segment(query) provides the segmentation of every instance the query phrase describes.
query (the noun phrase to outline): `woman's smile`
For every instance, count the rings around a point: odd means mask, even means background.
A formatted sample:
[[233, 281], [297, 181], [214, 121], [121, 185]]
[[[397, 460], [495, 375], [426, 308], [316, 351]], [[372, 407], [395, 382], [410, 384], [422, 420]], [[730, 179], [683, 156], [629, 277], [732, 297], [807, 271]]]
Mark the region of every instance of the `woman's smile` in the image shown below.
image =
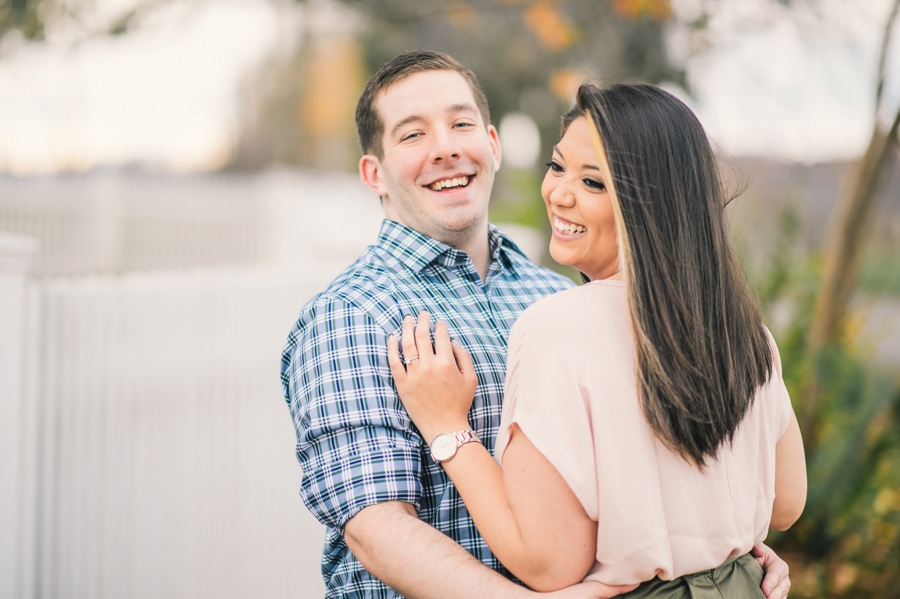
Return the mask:
[[602, 175], [600, 161], [606, 158], [597, 156], [586, 117], [573, 120], [555, 149], [541, 189], [552, 228], [552, 236], [549, 249], [551, 255], [557, 262], [574, 267], [593, 280], [614, 277], [619, 270], [616, 226], [610, 193]]
[[566, 237], [575, 237], [584, 234], [587, 229], [585, 226], [579, 224], [573, 223], [554, 215], [553, 220], [553, 228], [554, 234]]

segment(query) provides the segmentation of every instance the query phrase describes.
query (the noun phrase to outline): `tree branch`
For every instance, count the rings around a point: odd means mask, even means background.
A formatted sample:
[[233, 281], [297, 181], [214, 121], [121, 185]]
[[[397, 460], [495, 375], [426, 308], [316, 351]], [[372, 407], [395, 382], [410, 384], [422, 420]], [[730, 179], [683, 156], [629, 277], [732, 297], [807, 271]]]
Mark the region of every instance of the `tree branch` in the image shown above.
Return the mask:
[[887, 54], [891, 40], [894, 22], [900, 9], [900, 0], [895, 0], [886, 22], [881, 44], [877, 74], [878, 79], [876, 91], [875, 116], [877, 121], [881, 106], [883, 95], [883, 91], [886, 78], [886, 70]]

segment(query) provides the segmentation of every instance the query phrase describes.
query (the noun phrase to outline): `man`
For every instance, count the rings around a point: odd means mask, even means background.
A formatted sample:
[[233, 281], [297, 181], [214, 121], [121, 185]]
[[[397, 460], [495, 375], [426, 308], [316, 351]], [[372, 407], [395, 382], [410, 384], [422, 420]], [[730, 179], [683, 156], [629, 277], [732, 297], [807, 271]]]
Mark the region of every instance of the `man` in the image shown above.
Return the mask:
[[[329, 597], [414, 597], [418, 598], [525, 597], [533, 594], [513, 581], [482, 540], [456, 491], [409, 420], [394, 391], [386, 352], [388, 334], [399, 334], [403, 317], [428, 309], [433, 319], [447, 322], [451, 335], [471, 352], [478, 374], [478, 386], [469, 421], [483, 444], [492, 451], [500, 417], [508, 333], [517, 316], [537, 299], [572, 286], [571, 281], [529, 262], [510, 240], [487, 222], [488, 200], [501, 156], [498, 134], [490, 122], [487, 101], [472, 72], [447, 55], [429, 52], [402, 54], [383, 67], [368, 83], [358, 103], [356, 120], [363, 156], [359, 165], [362, 181], [380, 197], [386, 217], [375, 245], [304, 307], [284, 349], [281, 376], [297, 434], [297, 455], [303, 469], [302, 495], [306, 505], [328, 529], [322, 567]], [[781, 585], [769, 597], [781, 598], [787, 593], [786, 565], [769, 551], [764, 557], [771, 565], [769, 586]], [[618, 590], [590, 582], [557, 592], [559, 597], [595, 597], [612, 595]]]

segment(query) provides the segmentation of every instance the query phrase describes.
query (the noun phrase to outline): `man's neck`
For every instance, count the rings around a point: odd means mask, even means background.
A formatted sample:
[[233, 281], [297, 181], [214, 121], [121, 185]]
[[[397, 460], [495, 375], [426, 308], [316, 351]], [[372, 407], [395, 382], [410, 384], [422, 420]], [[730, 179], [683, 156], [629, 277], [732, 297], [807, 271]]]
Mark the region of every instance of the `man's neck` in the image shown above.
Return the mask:
[[492, 258], [490, 248], [489, 237], [486, 230], [483, 234], [477, 235], [467, 242], [454, 246], [457, 250], [465, 252], [469, 257], [476, 271], [483, 282], [485, 282]]

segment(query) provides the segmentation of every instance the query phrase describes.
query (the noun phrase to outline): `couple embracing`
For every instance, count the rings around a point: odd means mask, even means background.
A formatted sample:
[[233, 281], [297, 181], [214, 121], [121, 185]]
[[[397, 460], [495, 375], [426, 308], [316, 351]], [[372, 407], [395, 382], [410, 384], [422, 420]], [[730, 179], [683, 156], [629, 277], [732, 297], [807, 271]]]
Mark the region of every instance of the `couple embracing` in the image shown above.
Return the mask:
[[380, 197], [386, 217], [376, 243], [303, 309], [287, 341], [282, 360], [282, 381], [296, 432], [304, 503], [327, 528], [322, 570], [329, 598], [511, 598], [551, 592], [553, 597], [785, 597], [790, 586], [786, 564], [762, 543], [770, 527], [783, 531], [801, 515], [806, 493], [805, 463], [799, 429], [783, 382], [778, 352], [731, 252], [723, 212], [725, 199], [712, 150], [696, 117], [676, 98], [650, 85], [581, 86], [550, 159], [542, 190], [553, 233], [549, 250], [554, 259], [584, 273], [582, 287], [529, 261], [509, 238], [487, 222], [488, 201], [502, 152], [484, 94], [472, 72], [444, 53], [414, 52], [392, 59], [369, 81], [357, 105], [361, 180]]

